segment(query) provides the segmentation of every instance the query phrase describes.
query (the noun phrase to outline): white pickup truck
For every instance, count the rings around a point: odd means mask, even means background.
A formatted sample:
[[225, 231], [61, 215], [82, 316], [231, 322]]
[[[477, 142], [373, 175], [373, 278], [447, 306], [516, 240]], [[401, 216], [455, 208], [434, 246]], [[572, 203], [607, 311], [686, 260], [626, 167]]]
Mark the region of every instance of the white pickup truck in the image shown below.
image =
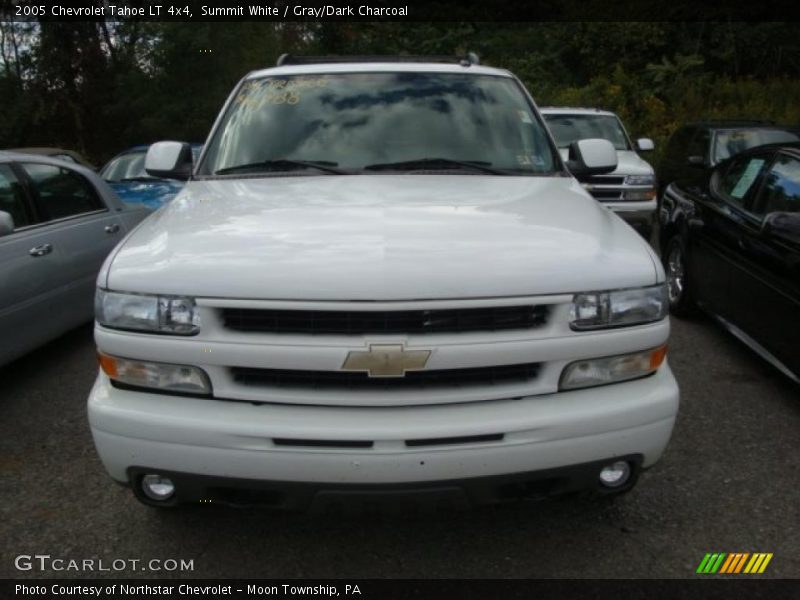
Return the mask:
[[595, 202], [576, 179], [609, 172], [617, 166], [615, 150], [607, 140], [578, 140], [563, 160], [526, 88], [508, 71], [480, 66], [472, 59], [443, 62], [404, 59], [320, 60], [283, 57], [278, 66], [248, 74], [230, 95], [195, 166], [187, 144], [163, 141], [150, 147], [146, 161], [150, 173], [190, 179], [178, 196], [128, 235], [110, 255], [98, 277], [95, 333], [101, 367], [87, 405], [97, 451], [112, 479], [130, 486], [144, 504], [166, 507], [194, 501], [299, 508], [412, 496], [462, 504], [537, 497], [579, 490], [613, 493], [631, 489], [641, 471], [659, 460], [670, 438], [678, 408], [679, 391], [665, 358], [669, 326], [664, 271], [649, 245], [612, 212]]

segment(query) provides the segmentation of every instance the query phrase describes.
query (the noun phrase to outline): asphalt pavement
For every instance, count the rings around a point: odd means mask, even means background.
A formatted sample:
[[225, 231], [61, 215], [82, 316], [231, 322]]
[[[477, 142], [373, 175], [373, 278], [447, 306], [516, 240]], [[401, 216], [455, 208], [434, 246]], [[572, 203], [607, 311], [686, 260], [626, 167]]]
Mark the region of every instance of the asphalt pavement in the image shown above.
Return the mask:
[[[669, 360], [681, 387], [682, 403], [673, 438], [660, 464], [644, 474], [635, 490], [611, 503], [573, 497], [444, 513], [359, 515], [336, 518], [202, 505], [176, 511], [159, 511], [140, 505], [128, 490], [111, 482], [95, 453], [86, 418], [85, 401], [97, 370], [90, 325], [79, 329], [0, 370], [0, 577], [89, 577], [442, 578], [693, 577], [706, 552], [768, 552], [774, 555], [762, 577], [800, 577], [800, 390], [708, 319], [700, 318], [690, 321], [673, 320]], [[94, 559], [93, 568], [110, 568], [113, 560], [143, 561], [121, 571], [71, 571], [69, 560]], [[18, 556], [50, 555], [63, 570], [44, 569], [17, 570]], [[192, 560], [192, 571], [141, 571], [151, 559]]]

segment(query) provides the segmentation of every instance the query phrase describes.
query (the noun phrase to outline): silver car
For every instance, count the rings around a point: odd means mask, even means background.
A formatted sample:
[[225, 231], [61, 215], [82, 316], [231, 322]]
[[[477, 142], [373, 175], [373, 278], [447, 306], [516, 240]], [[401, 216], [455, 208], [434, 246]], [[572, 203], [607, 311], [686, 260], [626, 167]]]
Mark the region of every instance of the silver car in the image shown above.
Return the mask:
[[97, 274], [105, 258], [127, 232], [150, 213], [146, 209], [126, 207], [108, 185], [92, 171], [77, 164], [41, 156], [0, 151], [0, 365], [7, 363], [69, 330], [93, 318], [93, 299]]

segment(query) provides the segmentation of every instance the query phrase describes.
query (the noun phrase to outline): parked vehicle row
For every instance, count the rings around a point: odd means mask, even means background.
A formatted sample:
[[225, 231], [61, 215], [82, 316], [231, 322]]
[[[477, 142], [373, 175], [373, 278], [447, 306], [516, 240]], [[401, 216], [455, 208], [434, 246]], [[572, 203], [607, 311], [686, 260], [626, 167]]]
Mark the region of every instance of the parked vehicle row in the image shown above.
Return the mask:
[[[790, 342], [798, 335], [800, 299], [800, 141], [789, 129], [754, 123], [700, 123], [677, 130], [658, 173], [637, 154], [655, 148], [648, 137], [632, 142], [616, 114], [594, 108], [537, 108], [520, 82], [507, 71], [482, 67], [473, 56], [458, 61], [383, 59], [320, 61], [284, 57], [276, 68], [251, 73], [234, 89], [213, 130], [201, 161], [199, 144], [164, 142], [132, 148], [113, 158], [98, 175], [49, 148], [35, 154], [0, 154], [0, 365], [91, 317], [93, 291], [100, 370], [89, 399], [90, 424], [98, 452], [109, 475], [154, 507], [206, 500], [299, 508], [345, 496], [362, 499], [383, 491], [413, 491], [458, 501], [480, 502], [587, 489], [609, 494], [630, 490], [642, 470], [657, 463], [669, 440], [677, 411], [679, 391], [665, 360], [669, 310], [682, 317], [697, 306], [707, 311], [786, 374], [800, 382], [800, 365]], [[659, 224], [661, 259], [622, 219], [648, 238]], [[276, 102], [276, 89], [296, 100]], [[162, 205], [159, 216], [133, 227]]]

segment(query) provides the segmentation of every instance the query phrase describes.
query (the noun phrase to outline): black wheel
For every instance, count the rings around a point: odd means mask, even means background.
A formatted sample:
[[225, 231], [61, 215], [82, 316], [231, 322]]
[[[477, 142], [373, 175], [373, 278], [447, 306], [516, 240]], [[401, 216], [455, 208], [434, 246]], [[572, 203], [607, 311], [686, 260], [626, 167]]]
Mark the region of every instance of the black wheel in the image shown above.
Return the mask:
[[695, 308], [691, 290], [685, 244], [679, 235], [675, 235], [667, 243], [662, 259], [666, 275], [670, 308], [671, 313], [680, 317], [688, 317], [695, 313]]

